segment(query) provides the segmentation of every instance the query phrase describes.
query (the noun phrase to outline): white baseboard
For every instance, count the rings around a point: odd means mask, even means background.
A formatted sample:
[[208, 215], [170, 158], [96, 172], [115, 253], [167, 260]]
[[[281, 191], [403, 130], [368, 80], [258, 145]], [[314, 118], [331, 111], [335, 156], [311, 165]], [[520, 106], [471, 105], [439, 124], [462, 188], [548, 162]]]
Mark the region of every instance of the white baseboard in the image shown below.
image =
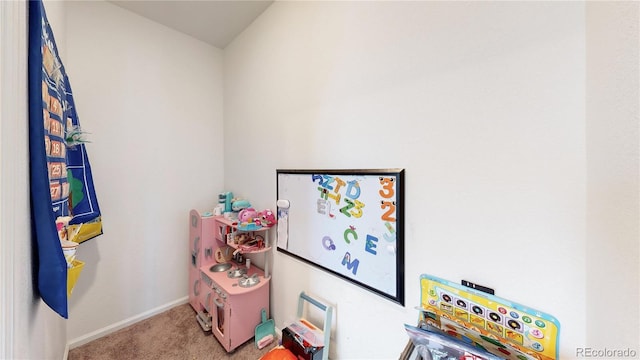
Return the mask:
[[61, 360], [66, 360], [68, 359], [69, 347], [69, 343], [67, 343], [65, 347], [64, 353], [63, 355], [63, 359]]
[[96, 339], [103, 337], [128, 326], [153, 316], [180, 305], [188, 303], [188, 297], [184, 297], [169, 303], [160, 306], [140, 314], [124, 320], [102, 328], [90, 333], [68, 341], [64, 358], [66, 360], [69, 350], [78, 347]]

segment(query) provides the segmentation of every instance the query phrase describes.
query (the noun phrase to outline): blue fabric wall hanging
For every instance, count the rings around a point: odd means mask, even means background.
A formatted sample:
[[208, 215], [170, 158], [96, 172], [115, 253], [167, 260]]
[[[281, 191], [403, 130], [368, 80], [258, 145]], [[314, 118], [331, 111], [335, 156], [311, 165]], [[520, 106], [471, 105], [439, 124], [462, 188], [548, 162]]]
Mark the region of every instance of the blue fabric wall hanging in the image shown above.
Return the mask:
[[[64, 318], [68, 318], [67, 297], [67, 264], [62, 251], [56, 220], [62, 217], [70, 219], [69, 224], [75, 225], [74, 241], [81, 242], [102, 234], [101, 216], [93, 184], [93, 179], [67, 74], [58, 53], [53, 34], [48, 22], [42, 0], [29, 1], [29, 43], [28, 66], [29, 98], [29, 133], [31, 216], [32, 230], [37, 256], [34, 260], [37, 276], [38, 290], [45, 303]], [[81, 231], [85, 224], [90, 231]]]

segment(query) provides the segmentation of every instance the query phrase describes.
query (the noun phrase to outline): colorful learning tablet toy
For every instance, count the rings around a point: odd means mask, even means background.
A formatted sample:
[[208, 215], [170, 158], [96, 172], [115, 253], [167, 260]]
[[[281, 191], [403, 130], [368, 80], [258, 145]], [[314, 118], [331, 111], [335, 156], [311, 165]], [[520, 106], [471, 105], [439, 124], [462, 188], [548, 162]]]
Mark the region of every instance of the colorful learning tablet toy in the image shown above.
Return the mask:
[[554, 360], [558, 358], [558, 344], [560, 323], [552, 316], [507, 300], [448, 281], [427, 275], [421, 275], [421, 306], [420, 322], [443, 331], [453, 337], [471, 344], [507, 360]]

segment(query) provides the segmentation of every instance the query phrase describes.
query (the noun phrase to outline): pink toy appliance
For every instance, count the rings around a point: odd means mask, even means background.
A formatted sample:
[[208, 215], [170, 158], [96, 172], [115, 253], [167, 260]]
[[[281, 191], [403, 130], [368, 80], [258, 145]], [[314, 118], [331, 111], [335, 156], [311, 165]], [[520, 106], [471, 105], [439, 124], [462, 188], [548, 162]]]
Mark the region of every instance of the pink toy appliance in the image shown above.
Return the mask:
[[253, 337], [255, 333], [255, 328], [261, 321], [261, 310], [269, 308], [269, 279], [264, 277], [264, 272], [254, 266], [247, 270], [243, 265], [233, 265], [228, 271], [215, 271], [216, 265], [209, 266], [205, 265], [201, 269], [202, 280], [206, 287], [204, 307], [209, 309], [212, 316], [212, 333], [229, 353], [233, 350]]
[[[214, 216], [210, 213], [199, 214], [197, 210], [191, 210], [190, 215], [190, 246], [191, 258], [189, 270], [189, 302], [196, 312], [196, 320], [204, 331], [210, 331], [228, 353], [254, 337], [256, 326], [260, 324], [262, 319], [262, 309], [269, 309], [269, 285], [270, 278], [266, 261], [264, 271], [258, 267], [232, 261], [233, 251], [240, 251], [239, 246], [228, 240], [237, 230], [237, 224], [220, 216]], [[250, 233], [252, 236], [266, 238], [266, 229]], [[265, 253], [271, 248], [265, 247], [257, 252]]]

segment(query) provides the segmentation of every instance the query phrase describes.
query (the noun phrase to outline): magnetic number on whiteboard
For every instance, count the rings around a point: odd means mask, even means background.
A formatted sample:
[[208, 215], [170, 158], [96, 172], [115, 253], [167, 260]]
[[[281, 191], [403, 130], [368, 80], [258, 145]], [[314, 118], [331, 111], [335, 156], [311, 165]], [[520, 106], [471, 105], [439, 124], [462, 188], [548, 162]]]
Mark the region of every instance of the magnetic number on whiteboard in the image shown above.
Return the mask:
[[381, 186], [382, 184], [382, 188], [379, 192], [380, 196], [386, 199], [392, 198], [395, 194], [394, 187], [395, 178], [390, 178], [380, 177], [379, 179]]
[[391, 201], [383, 201], [385, 200], [381, 201], [381, 209], [385, 210], [386, 209], [385, 213], [381, 216], [381, 219], [385, 221], [394, 222], [396, 221], [396, 218], [393, 216], [395, 212], [396, 208], [395, 202]]

